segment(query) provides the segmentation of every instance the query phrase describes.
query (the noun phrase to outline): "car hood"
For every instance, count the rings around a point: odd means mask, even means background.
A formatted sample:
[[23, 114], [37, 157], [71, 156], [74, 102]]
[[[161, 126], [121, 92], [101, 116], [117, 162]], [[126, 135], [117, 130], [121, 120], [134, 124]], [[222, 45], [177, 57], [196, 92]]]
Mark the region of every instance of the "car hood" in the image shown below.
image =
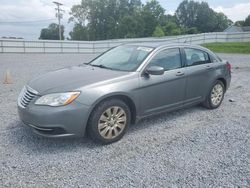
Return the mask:
[[112, 79], [120, 77], [129, 74], [128, 72], [118, 71], [101, 68], [97, 67], [93, 67], [88, 65], [81, 65], [77, 66], [69, 67], [50, 72], [32, 79], [28, 84], [31, 88], [39, 92], [39, 94], [44, 94], [56, 92], [61, 92], [72, 91], [85, 86], [95, 83]]

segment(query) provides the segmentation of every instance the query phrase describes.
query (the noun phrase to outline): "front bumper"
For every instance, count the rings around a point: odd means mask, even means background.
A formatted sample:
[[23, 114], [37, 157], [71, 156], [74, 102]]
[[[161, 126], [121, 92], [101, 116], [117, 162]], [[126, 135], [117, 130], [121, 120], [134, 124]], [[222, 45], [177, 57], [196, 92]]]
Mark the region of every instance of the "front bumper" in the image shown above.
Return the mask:
[[34, 132], [40, 135], [48, 137], [80, 137], [84, 136], [88, 118], [89, 112], [90, 107], [75, 101], [65, 106], [57, 107], [44, 106], [36, 105], [32, 102], [28, 106], [24, 108], [18, 103], [18, 113], [20, 118], [23, 122], [25, 124], [32, 128]]

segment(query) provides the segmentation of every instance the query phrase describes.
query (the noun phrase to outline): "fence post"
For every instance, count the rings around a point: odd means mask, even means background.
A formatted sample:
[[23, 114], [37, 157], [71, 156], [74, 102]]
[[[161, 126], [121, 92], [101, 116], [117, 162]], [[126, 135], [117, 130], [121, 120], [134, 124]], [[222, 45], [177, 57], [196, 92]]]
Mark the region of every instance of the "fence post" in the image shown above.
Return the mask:
[[205, 44], [206, 40], [205, 41], [206, 35], [206, 33], [204, 33], [203, 36], [203, 44]]
[[78, 53], [80, 53], [80, 51], [79, 42], [77, 42]]
[[46, 52], [45, 49], [45, 41], [41, 42], [43, 43], [43, 52], [45, 53]]
[[1, 39], [1, 52], [3, 53], [4, 52], [3, 41]]
[[23, 52], [25, 53], [26, 52], [25, 45], [25, 41], [23, 41]]
[[60, 41], [61, 53], [63, 53], [63, 43], [64, 42]]

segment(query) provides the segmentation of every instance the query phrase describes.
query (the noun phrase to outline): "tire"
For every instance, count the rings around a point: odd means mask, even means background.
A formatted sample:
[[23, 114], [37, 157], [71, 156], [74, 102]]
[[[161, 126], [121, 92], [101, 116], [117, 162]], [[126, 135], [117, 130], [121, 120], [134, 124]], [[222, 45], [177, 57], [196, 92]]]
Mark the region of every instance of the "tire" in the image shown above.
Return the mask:
[[94, 109], [91, 114], [88, 122], [87, 129], [88, 134], [92, 139], [94, 141], [98, 143], [105, 144], [109, 144], [117, 141], [121, 139], [125, 133], [130, 123], [131, 117], [130, 109], [129, 108], [127, 104], [122, 101], [118, 99], [109, 99], [111, 100], [106, 100], [98, 104]]
[[223, 83], [223, 82], [219, 81], [221, 80], [216, 80], [212, 86], [207, 96], [205, 102], [204, 100], [203, 106], [209, 109], [214, 109], [218, 108], [221, 104], [224, 98], [225, 91], [225, 87]]

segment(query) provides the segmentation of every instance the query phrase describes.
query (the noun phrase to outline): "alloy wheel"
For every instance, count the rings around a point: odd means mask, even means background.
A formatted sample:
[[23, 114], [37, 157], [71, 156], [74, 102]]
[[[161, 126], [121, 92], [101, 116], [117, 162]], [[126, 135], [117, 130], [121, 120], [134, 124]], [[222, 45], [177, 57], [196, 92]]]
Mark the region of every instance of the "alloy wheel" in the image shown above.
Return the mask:
[[116, 106], [112, 106], [104, 111], [100, 117], [98, 123], [98, 129], [99, 133], [103, 138], [107, 139], [111, 139], [115, 138], [121, 134], [124, 129], [126, 125], [127, 119], [125, 111], [120, 107]]
[[211, 95], [211, 101], [214, 106], [216, 106], [220, 104], [222, 100], [224, 91], [222, 85], [218, 83], [218, 84], [215, 85], [212, 90]]

